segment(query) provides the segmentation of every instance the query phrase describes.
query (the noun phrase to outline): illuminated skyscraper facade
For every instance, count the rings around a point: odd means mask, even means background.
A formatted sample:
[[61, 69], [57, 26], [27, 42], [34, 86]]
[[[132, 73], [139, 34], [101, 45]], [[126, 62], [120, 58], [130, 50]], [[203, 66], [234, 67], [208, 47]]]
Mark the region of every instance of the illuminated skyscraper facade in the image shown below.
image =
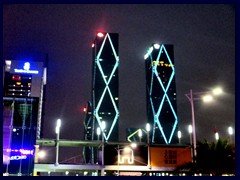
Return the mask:
[[147, 115], [148, 121], [151, 125], [151, 134], [150, 132], [151, 143], [162, 144], [168, 144], [177, 143], [177, 128], [178, 124], [177, 109], [176, 96], [175, 71], [174, 60], [173, 45], [165, 45], [153, 44], [148, 50], [144, 58], [145, 59], [146, 77], [146, 87], [147, 109]]
[[[104, 137], [105, 141], [118, 141], [118, 121], [119, 117], [118, 98], [118, 86], [119, 82], [118, 73], [119, 60], [118, 51], [118, 33], [98, 33], [92, 45], [93, 51], [93, 63], [92, 96], [92, 101], [93, 123], [93, 134], [92, 140], [97, 139], [96, 130], [97, 127], [100, 127]], [[101, 126], [103, 120], [106, 124], [104, 131]]]
[[3, 78], [4, 85], [3, 86], [3, 172], [7, 175], [29, 176], [33, 175], [34, 161], [35, 147], [37, 138], [40, 138], [42, 126], [42, 115], [44, 91], [44, 87], [46, 84], [46, 69], [44, 61], [35, 62], [12, 60], [5, 60]]
[[[92, 44], [93, 55], [92, 72], [92, 99], [90, 104], [91, 106], [91, 120], [87, 117], [89, 113], [86, 114], [85, 123], [85, 140], [113, 141], [118, 141], [118, 121], [119, 117], [118, 98], [118, 86], [119, 82], [118, 73], [119, 60], [118, 51], [118, 37], [119, 37], [117, 33], [107, 33], [97, 33], [94, 41]], [[93, 147], [89, 148], [85, 146], [84, 157], [86, 162], [96, 163], [100, 160], [97, 159], [99, 150]], [[100, 135], [97, 135], [97, 128], [100, 128]], [[104, 129], [101, 127], [104, 121], [106, 125]], [[91, 153], [88, 152], [91, 151]]]

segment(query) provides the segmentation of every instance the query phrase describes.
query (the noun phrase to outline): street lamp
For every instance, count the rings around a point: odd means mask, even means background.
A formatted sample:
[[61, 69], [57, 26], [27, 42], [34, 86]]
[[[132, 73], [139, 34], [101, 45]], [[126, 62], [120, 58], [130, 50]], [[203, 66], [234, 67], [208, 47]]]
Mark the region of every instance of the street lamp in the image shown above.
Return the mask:
[[[193, 160], [194, 158], [193, 162], [196, 163], [197, 152], [196, 149], [196, 133], [195, 122], [194, 105], [194, 100], [198, 100], [201, 99], [205, 102], [208, 102], [213, 99], [211, 95], [210, 97], [210, 94], [215, 95], [220, 95], [222, 93], [222, 89], [219, 87], [216, 88], [211, 91], [201, 92], [195, 92], [193, 93], [192, 89], [190, 89], [190, 93], [185, 94], [185, 95], [188, 99], [191, 105], [192, 117], [192, 124], [193, 140]], [[194, 98], [193, 95], [203, 96], [201, 97], [203, 98]], [[201, 95], [206, 95], [204, 96]]]
[[193, 161], [193, 153], [192, 140], [192, 125], [189, 125], [188, 127], [188, 131], [190, 135], [190, 143], [191, 151], [192, 163]]
[[233, 129], [232, 127], [228, 127], [229, 139], [229, 143], [231, 144], [232, 143], [232, 139]]
[[102, 163], [101, 176], [104, 176], [104, 166], [103, 168], [104, 164], [104, 131], [106, 127], [106, 122], [104, 121], [103, 120], [101, 124], [102, 134]]
[[59, 145], [60, 131], [61, 123], [61, 119], [57, 119], [56, 132], [57, 137], [56, 138], [56, 160], [55, 164], [56, 166], [60, 163], [58, 163], [59, 151]]
[[149, 139], [150, 125], [148, 122], [146, 125], [147, 137], [148, 151], [148, 168], [150, 169], [151, 168], [150, 163], [150, 145], [149, 140], [151, 139]]
[[181, 131], [178, 131], [178, 133], [179, 145], [181, 142], [181, 138], [182, 136]]

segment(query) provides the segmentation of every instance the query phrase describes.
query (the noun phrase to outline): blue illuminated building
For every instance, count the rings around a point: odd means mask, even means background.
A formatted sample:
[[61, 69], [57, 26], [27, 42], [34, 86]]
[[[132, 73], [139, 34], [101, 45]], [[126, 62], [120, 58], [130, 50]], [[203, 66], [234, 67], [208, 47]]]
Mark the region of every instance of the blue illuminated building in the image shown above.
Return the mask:
[[33, 174], [36, 139], [38, 139], [42, 136], [41, 132], [43, 123], [43, 113], [42, 113], [44, 105], [44, 91], [46, 83], [46, 65], [44, 61], [38, 61], [34, 62], [13, 60], [5, 60], [4, 66], [3, 79], [4, 84], [3, 87], [3, 171], [4, 175], [15, 176], [32, 176]]
[[145, 59], [146, 77], [146, 87], [147, 109], [147, 117], [152, 129], [150, 133], [151, 143], [162, 144], [170, 144], [177, 143], [177, 130], [178, 124], [176, 96], [177, 97], [176, 91], [175, 76], [174, 56], [173, 49], [173, 45], [157, 44], [153, 44], [148, 50], [144, 58]]

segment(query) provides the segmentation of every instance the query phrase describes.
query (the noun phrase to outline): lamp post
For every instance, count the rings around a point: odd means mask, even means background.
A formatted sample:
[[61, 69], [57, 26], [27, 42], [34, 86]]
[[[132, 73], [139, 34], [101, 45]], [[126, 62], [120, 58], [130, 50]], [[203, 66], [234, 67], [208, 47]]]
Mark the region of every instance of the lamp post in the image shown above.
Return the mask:
[[59, 119], [57, 120], [56, 131], [56, 137], [57, 135], [56, 140], [56, 160], [55, 164], [56, 166], [60, 163], [58, 163], [59, 151], [59, 145], [60, 131], [61, 123], [61, 119]]
[[102, 163], [101, 176], [104, 176], [104, 131], [106, 127], [106, 125], [105, 121], [102, 121], [101, 127], [102, 131]]
[[191, 153], [192, 163], [193, 161], [193, 151], [192, 138], [192, 125], [190, 125], [188, 126], [188, 130], [190, 137], [190, 141]]
[[229, 139], [229, 143], [231, 144], [232, 143], [232, 139], [233, 129], [232, 127], [228, 127]]
[[[211, 95], [215, 95], [218, 95], [222, 93], [222, 89], [218, 87], [219, 88], [216, 88], [211, 91], [201, 92], [195, 92], [194, 94], [191, 88], [190, 91], [187, 95], [186, 93], [185, 95], [188, 99], [191, 105], [192, 119], [192, 124], [193, 140], [193, 162], [196, 163], [197, 152], [196, 149], [196, 133], [195, 122], [194, 105], [194, 100], [198, 100], [201, 99], [205, 102], [208, 102], [212, 100], [213, 98]], [[206, 95], [201, 97], [203, 98], [194, 98], [193, 95], [199, 95], [197, 96]], [[211, 94], [210, 96], [209, 94], [211, 93]]]
[[119, 165], [120, 157], [120, 153], [119, 144], [118, 147], [117, 151], [118, 159], [118, 177], [119, 175]]
[[[97, 127], [97, 133], [96, 131], [97, 135], [97, 139], [99, 142], [99, 136], [101, 132], [100, 127]], [[99, 165], [99, 148], [98, 146], [97, 153], [97, 162]]]
[[148, 122], [146, 125], [147, 137], [148, 151], [148, 168], [150, 169], [151, 168], [150, 161], [150, 144], [149, 139], [150, 141], [149, 136], [150, 129], [150, 125]]

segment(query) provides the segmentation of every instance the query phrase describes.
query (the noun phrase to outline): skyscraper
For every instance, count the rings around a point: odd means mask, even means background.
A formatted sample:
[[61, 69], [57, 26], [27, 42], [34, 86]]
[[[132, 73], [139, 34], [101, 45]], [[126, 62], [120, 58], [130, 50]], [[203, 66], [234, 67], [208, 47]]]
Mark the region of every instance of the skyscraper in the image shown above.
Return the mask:
[[151, 134], [150, 132], [151, 143], [162, 144], [168, 144], [177, 143], [177, 130], [178, 120], [177, 113], [176, 94], [175, 73], [174, 60], [173, 45], [165, 45], [153, 44], [148, 50], [144, 58], [145, 59], [146, 77], [146, 85], [147, 115], [148, 121], [151, 125]]
[[[118, 141], [118, 121], [119, 117], [118, 98], [118, 85], [119, 81], [118, 74], [119, 59], [118, 52], [118, 33], [98, 33], [92, 45], [93, 51], [93, 62], [92, 95], [92, 100], [93, 122], [93, 135], [92, 139], [97, 139], [96, 132], [96, 128], [99, 127], [101, 128], [101, 132], [103, 132], [103, 136], [106, 141]], [[101, 126], [101, 125], [104, 120], [106, 124], [104, 131]]]
[[43, 101], [44, 92], [44, 87], [46, 83], [46, 67], [43, 61], [36, 62], [12, 60], [5, 60], [4, 67], [3, 80], [4, 84], [3, 89], [3, 170], [6, 175], [28, 176], [33, 175], [34, 159], [35, 147], [37, 138], [40, 138], [41, 133]]
[[[117, 141], [118, 141], [118, 121], [119, 117], [118, 98], [118, 85], [119, 81], [118, 74], [119, 59], [118, 52], [118, 33], [113, 33], [100, 32], [96, 34], [95, 39], [92, 44], [93, 55], [92, 72], [92, 99], [88, 106], [89, 110], [91, 106], [91, 114], [89, 111], [86, 115], [85, 122], [85, 140]], [[85, 147], [84, 150], [85, 157], [85, 161], [91, 161], [91, 163], [95, 163], [99, 161], [97, 160], [98, 154], [98, 149], [93, 147], [89, 148]], [[101, 136], [97, 135], [97, 128], [101, 128], [100, 129]], [[87, 117], [90, 113], [92, 118]], [[107, 125], [103, 128], [102, 124]], [[88, 152], [91, 151], [91, 153]]]

